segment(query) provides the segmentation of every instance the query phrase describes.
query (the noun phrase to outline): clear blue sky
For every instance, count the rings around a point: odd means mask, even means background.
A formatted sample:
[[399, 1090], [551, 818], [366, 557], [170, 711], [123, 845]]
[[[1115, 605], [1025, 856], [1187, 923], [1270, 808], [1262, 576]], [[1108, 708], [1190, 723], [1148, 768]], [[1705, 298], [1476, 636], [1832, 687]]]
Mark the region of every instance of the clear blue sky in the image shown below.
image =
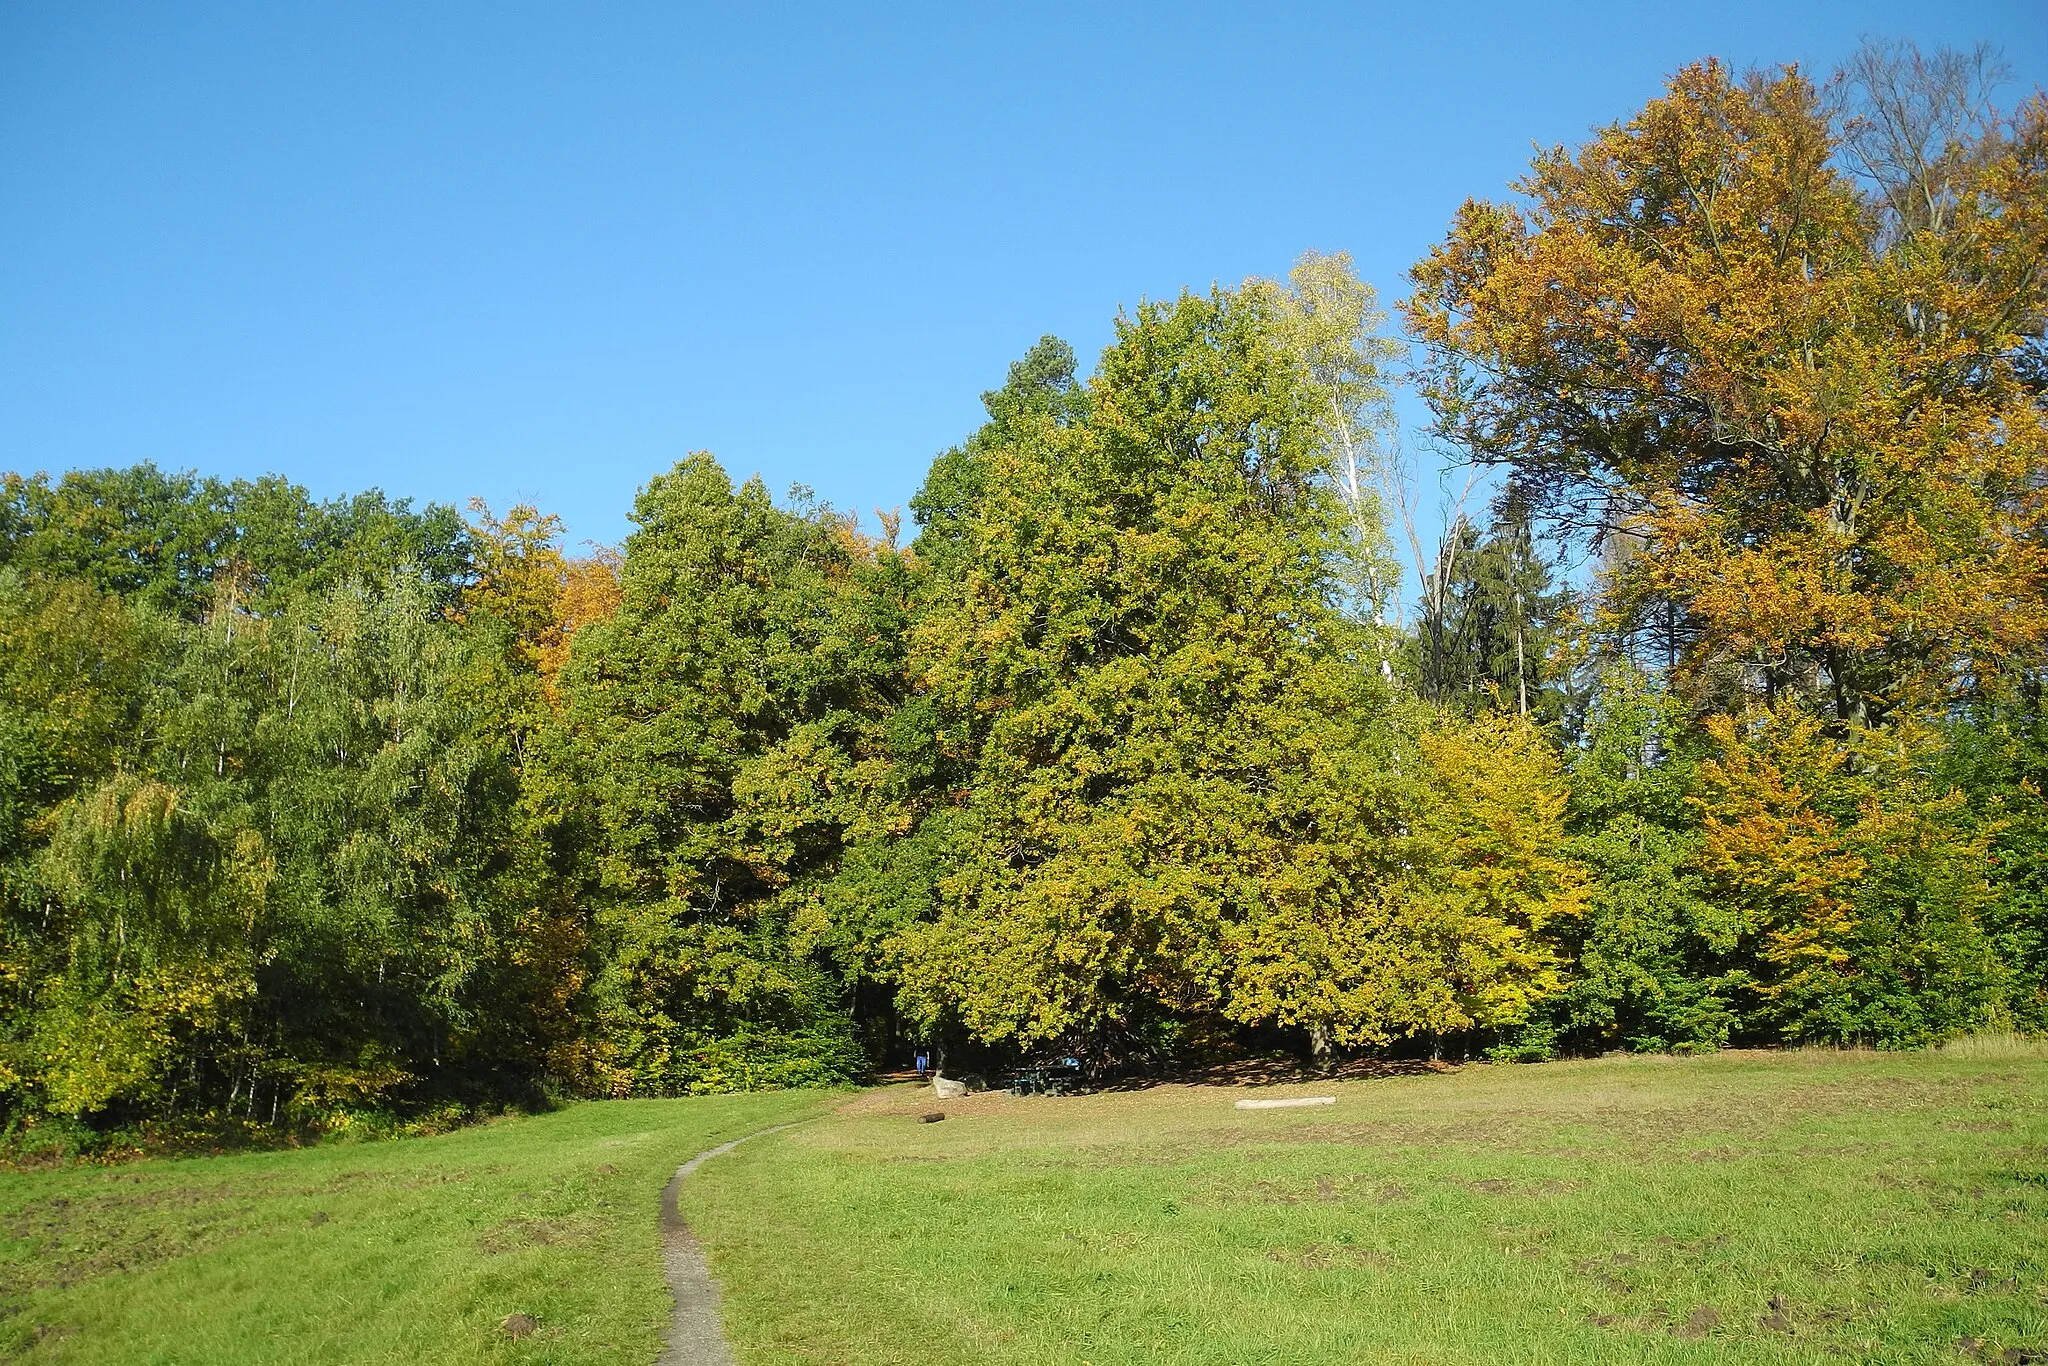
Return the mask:
[[967, 432], [1011, 359], [1049, 330], [1092, 358], [1120, 304], [1283, 270], [1302, 249], [1349, 250], [1386, 299], [1465, 196], [1500, 194], [1537, 143], [1568, 142], [1639, 107], [1677, 64], [1704, 56], [1831, 67], [1865, 34], [2003, 46], [2023, 89], [2048, 82], [2048, 3], [1976, 3], [1116, 5], [141, 4], [8, 0], [0, 4], [0, 469], [53, 469], [144, 461], [230, 476], [279, 471], [324, 495], [373, 485], [426, 500], [529, 500], [565, 516], [574, 538], [618, 539], [637, 486], [692, 448], [859, 510], [905, 503], [933, 454]]

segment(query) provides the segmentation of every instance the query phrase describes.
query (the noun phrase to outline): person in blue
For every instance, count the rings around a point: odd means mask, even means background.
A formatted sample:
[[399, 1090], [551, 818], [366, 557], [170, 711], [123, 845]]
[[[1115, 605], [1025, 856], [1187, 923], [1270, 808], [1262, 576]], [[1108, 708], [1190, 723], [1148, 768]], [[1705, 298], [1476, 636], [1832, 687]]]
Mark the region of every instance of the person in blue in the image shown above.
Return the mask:
[[915, 1067], [920, 1081], [926, 1080], [929, 1070], [929, 1053], [924, 1049], [920, 1048], [915, 1055]]

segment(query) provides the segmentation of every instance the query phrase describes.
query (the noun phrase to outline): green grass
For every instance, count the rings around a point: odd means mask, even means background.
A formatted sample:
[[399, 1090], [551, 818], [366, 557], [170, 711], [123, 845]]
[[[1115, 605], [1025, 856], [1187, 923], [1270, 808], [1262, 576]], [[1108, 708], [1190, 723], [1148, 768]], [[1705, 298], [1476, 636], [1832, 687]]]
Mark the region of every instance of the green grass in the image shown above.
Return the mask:
[[[1319, 1366], [1323, 1363], [1970, 1362], [2048, 1346], [2048, 1050], [2023, 1040], [1990, 1038], [1907, 1056], [1825, 1050], [1504, 1066], [1291, 1089], [1339, 1095], [1331, 1110], [1236, 1112], [1232, 1088], [1174, 1086], [1072, 1099], [968, 1098], [928, 1126], [929, 1095], [901, 1086], [838, 1099], [809, 1094], [596, 1103], [428, 1138], [217, 1158], [0, 1174], [0, 1357], [78, 1363], [653, 1362], [668, 1314], [656, 1220], [660, 1188], [679, 1160], [725, 1139], [806, 1115], [828, 1117], [751, 1143], [703, 1170], [682, 1195], [723, 1285], [728, 1321], [746, 1363]], [[497, 1325], [515, 1311], [538, 1319], [539, 1331], [515, 1343]]]
[[[815, 1092], [755, 1096], [593, 1103], [538, 1117], [503, 1120], [437, 1137], [203, 1159], [0, 1174], [0, 1356], [42, 1363], [471, 1363], [475, 1362], [650, 1363], [659, 1350], [671, 1305], [660, 1269], [659, 1193], [677, 1163], [713, 1144], [815, 1111]], [[537, 1319], [538, 1331], [515, 1343], [497, 1325], [515, 1311]]]
[[980, 1096], [947, 1104], [944, 1124], [916, 1123], [930, 1096], [899, 1087], [845, 1102], [834, 1120], [759, 1140], [684, 1190], [683, 1209], [708, 1245], [743, 1361], [751, 1363], [1195, 1363], [1318, 1366], [1322, 1363], [1966, 1362], [2048, 1345], [2048, 1058], [2037, 1045], [2010, 1042], [1899, 1056], [1825, 1050], [1492, 1067], [1300, 1089], [1340, 1096], [1332, 1110], [1236, 1112], [1231, 1089], [1174, 1086], [1069, 1100]]

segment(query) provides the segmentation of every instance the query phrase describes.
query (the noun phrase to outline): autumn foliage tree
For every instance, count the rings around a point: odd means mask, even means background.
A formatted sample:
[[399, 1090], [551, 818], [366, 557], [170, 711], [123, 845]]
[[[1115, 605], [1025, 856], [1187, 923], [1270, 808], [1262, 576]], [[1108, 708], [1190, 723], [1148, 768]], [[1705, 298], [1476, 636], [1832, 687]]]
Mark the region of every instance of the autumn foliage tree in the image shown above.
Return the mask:
[[1518, 492], [1566, 529], [1628, 546], [1607, 600], [1610, 627], [1625, 632], [1666, 603], [1682, 614], [1681, 689], [1715, 707], [1790, 691], [1859, 723], [2024, 677], [2042, 658], [2047, 443], [2040, 403], [2039, 343], [2048, 288], [2048, 106], [2037, 98], [1971, 148], [1930, 153], [1937, 166], [1923, 192], [1941, 211], [1906, 216], [1845, 166], [1843, 136], [1811, 79], [1792, 69], [1740, 79], [1713, 61], [1681, 70], [1664, 96], [1578, 150], [1545, 152], [1520, 184], [1524, 203], [1468, 202], [1445, 241], [1418, 266], [1405, 317], [1430, 356], [1421, 380], [1444, 431], [1481, 459], [1508, 465]]
[[[2048, 1029], [2048, 104], [1998, 110], [1992, 57], [1871, 44], [1834, 80], [1694, 64], [1634, 116], [1537, 158], [1511, 201], [1466, 203], [1401, 305], [1437, 437], [1483, 473], [1491, 524], [1458, 499], [1431, 554], [1392, 431], [1398, 347], [1345, 255], [1305, 254], [1290, 273], [1131, 308], [1089, 373], [1057, 337], [1030, 346], [909, 504], [916, 540], [691, 454], [641, 489], [624, 546], [570, 553], [559, 520], [533, 507], [419, 508], [376, 492], [321, 502], [279, 477], [227, 482], [143, 467], [0, 479], [0, 1142], [437, 1124], [508, 1103], [854, 1081], [923, 1041], [995, 1071], [1050, 1050], [1101, 1066], [1165, 1066], [1288, 1048], [1327, 1066], [1358, 1050], [1499, 1057], [1831, 1040], [1909, 1047], [1978, 1028]], [[1414, 558], [1414, 613], [1392, 555], [1391, 516]]]
[[2018, 783], [1991, 795], [1952, 759], [1976, 728], [2031, 735], [2048, 639], [2048, 431], [2044, 431], [2042, 341], [2048, 296], [2048, 105], [2038, 96], [2004, 118], [1988, 103], [1985, 59], [1875, 45], [1827, 89], [1792, 68], [1738, 78], [1714, 61], [1686, 68], [1636, 117], [1536, 159], [1517, 203], [1467, 203], [1446, 239], [1418, 268], [1405, 316], [1428, 351], [1421, 381], [1443, 434], [1507, 471], [1512, 496], [1603, 555], [1599, 625], [1610, 657], [1649, 658], [1694, 734], [1686, 795], [1697, 836], [1682, 832], [1657, 912], [1694, 963], [1724, 1023], [1741, 1035], [1910, 1040], [2038, 1011], [2039, 974], [1988, 948], [1990, 929], [2039, 914], [1999, 890], [1998, 831], [2038, 825], [2039, 793]]

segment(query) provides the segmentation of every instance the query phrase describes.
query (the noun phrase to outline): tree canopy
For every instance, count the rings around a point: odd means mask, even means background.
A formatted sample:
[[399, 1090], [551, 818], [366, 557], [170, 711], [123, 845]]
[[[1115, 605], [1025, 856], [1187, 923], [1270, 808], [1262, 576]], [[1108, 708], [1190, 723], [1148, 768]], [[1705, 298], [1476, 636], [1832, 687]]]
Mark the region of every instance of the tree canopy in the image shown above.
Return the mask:
[[[1742, 75], [1707, 60], [1582, 146], [1540, 152], [1510, 198], [1467, 202], [1400, 302], [1413, 368], [1345, 256], [1307, 254], [1289, 275], [1137, 304], [1088, 371], [1057, 337], [1030, 346], [908, 505], [915, 538], [690, 454], [640, 489], [626, 543], [578, 558], [542, 510], [423, 507], [376, 492], [322, 502], [281, 478], [229, 482], [150, 467], [0, 477], [0, 1101], [17, 1137], [443, 1123], [483, 1106], [853, 1080], [928, 1044], [951, 1066], [999, 1069], [1050, 1051], [1101, 1069], [1184, 1066], [1289, 1049], [1326, 1066], [1354, 1053], [1546, 1055], [1820, 1040], [1911, 1046], [1975, 1028], [2048, 1028], [2048, 658], [2048, 102], [1996, 107], [1988, 58], [1871, 45], [1832, 83], [1791, 67]], [[1389, 424], [1404, 381], [1488, 498], [1427, 539]]]

